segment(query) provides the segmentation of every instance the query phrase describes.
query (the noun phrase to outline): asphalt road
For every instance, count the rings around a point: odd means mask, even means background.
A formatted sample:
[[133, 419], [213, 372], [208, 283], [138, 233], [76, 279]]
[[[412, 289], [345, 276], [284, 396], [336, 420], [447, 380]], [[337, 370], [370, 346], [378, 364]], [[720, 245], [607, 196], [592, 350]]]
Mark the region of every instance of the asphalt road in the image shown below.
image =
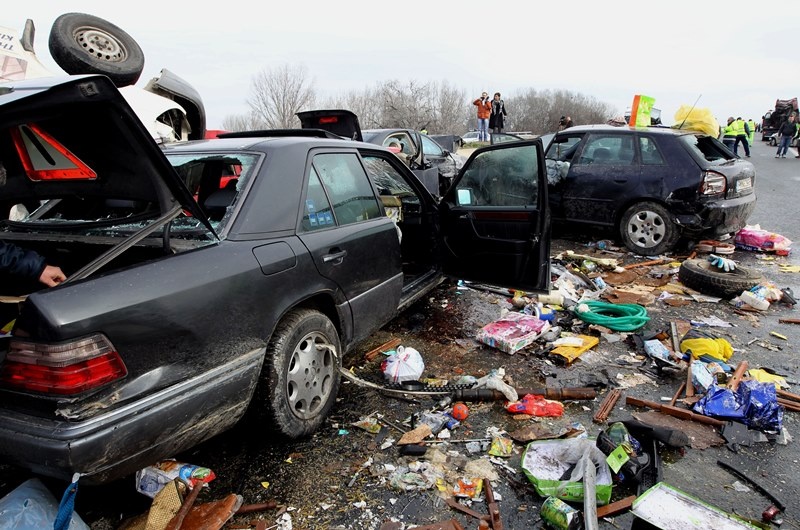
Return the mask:
[[[392, 400], [346, 385], [329, 422], [311, 439], [288, 444], [274, 442], [265, 428], [248, 422], [176, 458], [212, 468], [217, 476], [201, 499], [213, 500], [233, 491], [242, 495], [246, 504], [273, 499], [293, 509], [294, 528], [377, 528], [391, 517], [406, 524], [424, 524], [456, 518], [467, 528], [476, 528], [476, 520], [455, 514], [432, 492], [394, 492], [380, 476], [366, 469], [357, 474], [362, 464], [370, 458], [392, 464], [401, 461], [394, 448], [382, 451], [374, 446], [371, 436], [352, 427], [350, 422], [377, 410], [396, 422], [429, 405]], [[535, 357], [511, 356], [474, 343], [474, 331], [497, 315], [505, 298], [475, 291], [462, 292], [451, 283], [405, 313], [350, 354], [352, 360], [394, 336], [424, 353], [428, 373], [453, 378], [458, 373], [482, 374], [494, 367], [504, 365], [518, 387], [541, 384], [543, 376], [549, 384], [578, 386], [591, 378], [606, 378], [612, 385], [618, 373], [633, 372], [614, 361], [632, 350], [628, 343], [602, 343], [592, 355], [586, 355], [570, 366], [560, 366]], [[735, 453], [724, 447], [663, 452], [663, 481], [725, 510], [757, 519], [771, 502], [753, 489], [744, 493], [733, 486], [737, 479], [715, 464], [719, 458], [748, 472], [788, 505], [782, 528], [800, 528], [800, 509], [796, 504], [800, 491], [800, 428], [799, 413], [786, 412], [784, 424], [795, 439], [787, 445], [756, 443]], [[797, 317], [797, 310], [784, 306], [774, 307], [752, 319], [735, 313], [725, 302], [672, 308], [659, 305], [647, 308], [652, 319], [648, 329], [664, 329], [672, 321], [714, 315], [735, 325], [722, 331], [736, 349], [732, 362], [747, 359], [751, 366], [767, 366], [786, 374], [789, 380], [800, 382], [800, 366], [796, 359], [800, 327], [777, 322], [782, 317]], [[757, 142], [751, 160], [756, 165], [758, 202], [751, 223], [800, 242], [800, 222], [797, 212], [800, 158], [774, 159], [774, 148]], [[132, 477], [98, 488], [81, 487], [75, 508], [94, 529], [118, 528], [122, 520], [147, 510], [150, 500], [135, 492]], [[538, 509], [543, 501], [521, 474], [502, 472], [496, 485], [506, 529], [542, 528]], [[800, 296], [800, 274], [780, 272], [779, 263], [799, 265], [798, 252], [773, 260], [771, 256], [738, 250], [734, 256], [741, 265], [757, 268], [780, 287], [790, 287]], [[476, 406], [468, 423], [455, 437], [482, 436], [489, 425], [509, 430], [519, 427], [499, 404]], [[626, 394], [655, 401], [673, 394], [686, 375], [682, 372], [661, 376], [655, 384], [643, 384], [625, 390]], [[541, 423], [552, 428], [578, 421], [594, 436], [600, 429], [590, 421], [600, 401], [568, 403], [562, 420]], [[0, 465], [0, 495], [28, 477], [23, 473]], [[631, 516], [624, 515], [611, 522], [601, 522], [600, 529], [630, 528]], [[554, 240], [554, 248], [584, 248], [585, 239]], [[610, 420], [625, 419], [638, 410], [619, 404], [612, 413]], [[508, 464], [518, 469], [521, 448]], [[55, 493], [66, 486], [49, 480], [48, 484]], [[484, 513], [486, 505], [476, 501], [472, 509]], [[786, 342], [770, 335], [770, 330], [787, 336]], [[759, 346], [760, 341], [780, 348], [775, 351]], [[236, 519], [240, 525], [256, 516]], [[800, 383], [791, 389], [800, 394]], [[616, 491], [614, 500], [625, 492]]]

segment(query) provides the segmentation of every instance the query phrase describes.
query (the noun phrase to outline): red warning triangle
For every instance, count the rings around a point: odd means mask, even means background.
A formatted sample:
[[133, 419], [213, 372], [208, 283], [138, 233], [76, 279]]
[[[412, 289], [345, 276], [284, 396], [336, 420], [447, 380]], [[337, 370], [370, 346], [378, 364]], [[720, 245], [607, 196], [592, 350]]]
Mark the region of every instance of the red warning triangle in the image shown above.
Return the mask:
[[92, 180], [97, 178], [96, 172], [83, 162], [63, 145], [35, 124], [28, 124], [19, 126], [11, 131], [14, 139], [15, 146], [28, 177], [31, 181], [54, 180]]

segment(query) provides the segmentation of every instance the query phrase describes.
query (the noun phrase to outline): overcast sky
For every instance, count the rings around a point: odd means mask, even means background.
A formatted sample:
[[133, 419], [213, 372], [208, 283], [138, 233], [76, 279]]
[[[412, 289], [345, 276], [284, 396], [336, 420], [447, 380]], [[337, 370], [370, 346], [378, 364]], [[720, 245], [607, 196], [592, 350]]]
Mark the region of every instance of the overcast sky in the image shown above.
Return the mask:
[[112, 21], [135, 38], [145, 53], [145, 68], [139, 86], [165, 67], [184, 78], [202, 94], [210, 128], [220, 128], [226, 116], [246, 113], [252, 75], [260, 71], [288, 63], [305, 65], [321, 97], [361, 89], [389, 79], [448, 82], [467, 91], [470, 100], [484, 90], [503, 93], [509, 113], [513, 113], [513, 92], [522, 89], [566, 89], [594, 97], [615, 107], [621, 115], [637, 93], [654, 97], [665, 123], [672, 123], [675, 111], [684, 103], [709, 109], [721, 123], [729, 116], [759, 119], [777, 100], [798, 96], [800, 57], [799, 3], [786, 0], [730, 2], [701, 0], [599, 1], [576, 0], [483, 2], [445, 0], [248, 2], [229, 0], [207, 2], [75, 0], [69, 1], [35, 0], [31, 1], [5, 0], [0, 11], [0, 25], [22, 29], [26, 18], [33, 19], [37, 29], [34, 47], [42, 62], [60, 72], [50, 57], [46, 40], [55, 17], [66, 12], [86, 12]]

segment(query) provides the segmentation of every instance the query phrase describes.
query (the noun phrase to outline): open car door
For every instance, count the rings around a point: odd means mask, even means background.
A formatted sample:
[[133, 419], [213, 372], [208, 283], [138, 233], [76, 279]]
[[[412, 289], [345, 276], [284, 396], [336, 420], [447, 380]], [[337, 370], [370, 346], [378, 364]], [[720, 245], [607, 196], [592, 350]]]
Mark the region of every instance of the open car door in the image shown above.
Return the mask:
[[546, 291], [549, 287], [550, 218], [547, 203], [546, 169], [542, 141], [537, 140], [510, 142], [480, 149], [474, 152], [443, 197], [440, 206], [445, 273], [458, 278], [531, 291]]

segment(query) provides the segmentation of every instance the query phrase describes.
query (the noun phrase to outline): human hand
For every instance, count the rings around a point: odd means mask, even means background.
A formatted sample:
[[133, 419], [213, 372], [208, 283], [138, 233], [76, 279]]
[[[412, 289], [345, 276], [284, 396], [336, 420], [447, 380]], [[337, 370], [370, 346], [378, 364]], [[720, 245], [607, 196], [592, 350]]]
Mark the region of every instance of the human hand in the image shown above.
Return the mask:
[[718, 267], [726, 272], [730, 272], [736, 269], [736, 263], [734, 260], [715, 255], [716, 254], [709, 254], [708, 260], [712, 265]]
[[66, 276], [60, 268], [56, 266], [46, 265], [45, 269], [44, 269], [39, 278], [39, 281], [49, 287], [53, 287], [66, 280]]

